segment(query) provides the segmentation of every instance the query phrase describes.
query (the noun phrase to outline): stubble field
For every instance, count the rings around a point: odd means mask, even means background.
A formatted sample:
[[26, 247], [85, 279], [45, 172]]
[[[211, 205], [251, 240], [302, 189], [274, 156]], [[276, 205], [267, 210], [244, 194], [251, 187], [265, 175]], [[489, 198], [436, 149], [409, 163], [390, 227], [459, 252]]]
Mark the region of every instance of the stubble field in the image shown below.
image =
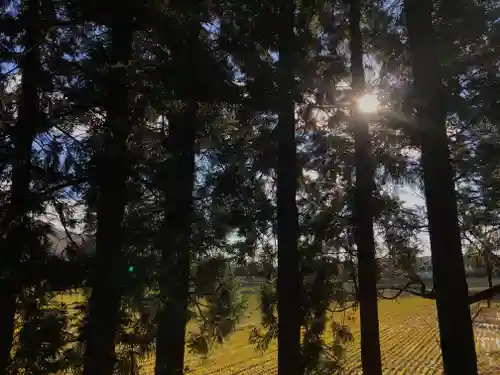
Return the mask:
[[[442, 373], [442, 364], [440, 355], [435, 307], [433, 301], [409, 297], [393, 301], [381, 301], [379, 305], [380, 319], [380, 329], [384, 374], [397, 374], [426, 375]], [[258, 375], [275, 374], [277, 370], [276, 343], [263, 353], [256, 350], [248, 341], [250, 326], [259, 323], [259, 314], [256, 300], [252, 295], [247, 313], [237, 330], [227, 342], [215, 349], [207, 359], [188, 354], [186, 360], [187, 374], [196, 375], [210, 375], [219, 374]], [[483, 308], [475, 319], [476, 346], [478, 351], [480, 374], [491, 375], [500, 373], [500, 306], [495, 305], [489, 309]], [[359, 317], [354, 313], [353, 320], [345, 319], [346, 315], [338, 314], [337, 320], [344, 319], [351, 328], [355, 341], [347, 346], [344, 366], [345, 374], [360, 374]], [[142, 364], [141, 373], [149, 375], [154, 373], [154, 358]]]

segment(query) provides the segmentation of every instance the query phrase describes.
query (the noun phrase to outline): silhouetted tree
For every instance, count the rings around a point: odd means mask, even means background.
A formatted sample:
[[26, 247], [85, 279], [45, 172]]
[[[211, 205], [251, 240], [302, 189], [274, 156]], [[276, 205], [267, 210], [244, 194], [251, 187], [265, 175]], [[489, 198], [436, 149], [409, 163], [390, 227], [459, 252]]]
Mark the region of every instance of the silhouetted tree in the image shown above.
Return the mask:
[[382, 373], [378, 319], [377, 273], [377, 267], [375, 257], [375, 243], [373, 226], [374, 214], [374, 189], [373, 166], [370, 133], [367, 120], [358, 109], [357, 102], [365, 91], [365, 83], [363, 63], [363, 47], [360, 27], [361, 11], [361, 2], [357, 0], [350, 0], [349, 5], [349, 22], [350, 42], [352, 85], [353, 94], [352, 119], [351, 119], [355, 142], [355, 206], [353, 218], [354, 224], [354, 236], [357, 248], [358, 270], [358, 277], [359, 281], [357, 297], [360, 305], [361, 343], [361, 359], [364, 373], [377, 375]]
[[476, 354], [468, 299], [468, 291], [461, 247], [461, 238], [457, 215], [457, 207], [452, 166], [450, 162], [446, 124], [447, 111], [444, 88], [442, 84], [436, 42], [432, 20], [433, 2], [429, 0], [423, 1], [405, 0], [404, 11], [408, 33], [411, 56], [411, 63], [417, 100], [417, 118], [419, 129], [419, 141], [421, 146], [423, 174], [431, 247], [434, 282], [436, 293], [441, 346], [445, 373], [450, 374], [460, 373], [477, 374]]

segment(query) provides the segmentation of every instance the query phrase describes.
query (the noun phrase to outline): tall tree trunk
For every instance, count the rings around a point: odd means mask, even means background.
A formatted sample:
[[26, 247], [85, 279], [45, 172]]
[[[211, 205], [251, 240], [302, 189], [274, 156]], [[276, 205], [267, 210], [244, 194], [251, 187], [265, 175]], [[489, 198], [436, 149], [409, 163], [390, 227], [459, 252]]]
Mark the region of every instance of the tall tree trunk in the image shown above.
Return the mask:
[[[488, 283], [488, 288], [492, 288], [493, 287], [493, 283], [492, 276], [493, 270], [491, 258], [491, 253], [489, 249], [485, 252], [484, 260], [485, 260], [486, 271]], [[490, 308], [491, 306], [491, 298], [488, 298], [487, 303], [487, 307]]]
[[19, 112], [17, 124], [12, 131], [12, 142], [13, 148], [10, 199], [2, 225], [1, 230], [6, 236], [1, 248], [2, 270], [0, 282], [0, 292], [3, 300], [0, 306], [0, 373], [5, 374], [10, 361], [14, 328], [14, 318], [16, 310], [16, 298], [21, 289], [21, 277], [20, 262], [22, 255], [27, 249], [30, 233], [30, 221], [27, 214], [31, 208], [30, 195], [32, 145], [40, 119], [39, 102], [40, 78], [41, 74], [40, 51], [39, 45], [42, 38], [39, 0], [25, 0], [23, 4], [21, 19], [26, 28], [23, 43], [26, 52], [21, 58], [19, 63], [21, 74], [21, 90], [19, 100]]
[[303, 362], [301, 356], [301, 308], [300, 301], [301, 285], [299, 267], [298, 236], [299, 232], [296, 198], [298, 171], [295, 134], [295, 105], [293, 95], [294, 87], [296, 56], [296, 46], [294, 32], [294, 20], [295, 6], [293, 1], [287, 0], [280, 0], [278, 4], [278, 19], [279, 29], [278, 36], [279, 48], [278, 77], [278, 108], [279, 122], [277, 127], [278, 147], [277, 181], [278, 227], [277, 237], [278, 243], [278, 282], [277, 286], [278, 302], [278, 375], [298, 375], [303, 373]]
[[404, 0], [404, 11], [408, 32], [414, 82], [418, 99], [417, 117], [419, 126], [426, 201], [427, 207], [431, 247], [434, 282], [437, 298], [437, 306], [441, 345], [445, 374], [456, 374], [471, 375], [477, 373], [477, 363], [472, 325], [468, 301], [468, 289], [462, 252], [452, 168], [449, 157], [448, 141], [446, 131], [446, 109], [432, 21], [433, 4], [432, 0]]
[[198, 104], [189, 102], [182, 112], [169, 117], [170, 124], [167, 151], [172, 156], [165, 163], [163, 180], [164, 188], [165, 210], [162, 251], [160, 290], [163, 301], [163, 308], [159, 315], [156, 351], [156, 363], [155, 374], [160, 375], [183, 375], [184, 366], [185, 332], [187, 322], [190, 270], [190, 240], [193, 205], [193, 194], [195, 163], [195, 145]]
[[122, 248], [123, 241], [122, 225], [126, 203], [126, 184], [129, 173], [130, 163], [127, 150], [127, 139], [131, 130], [131, 116], [127, 67], [132, 57], [132, 31], [131, 16], [125, 3], [119, 2], [115, 5], [117, 10], [110, 25], [111, 43], [109, 49], [108, 84], [105, 107], [106, 111], [106, 132], [103, 146], [97, 156], [95, 173], [98, 191], [96, 247], [96, 265], [91, 282], [92, 290], [90, 295], [84, 362], [84, 375], [112, 375], [115, 363], [115, 352], [114, 342], [119, 323], [119, 317], [122, 279], [126, 270]]
[[[361, 345], [361, 355], [363, 374], [368, 375], [382, 375], [379, 330], [377, 287], [377, 267], [375, 255], [375, 246], [373, 224], [374, 212], [373, 195], [374, 187], [372, 153], [368, 122], [364, 120], [355, 105], [353, 109], [353, 129], [355, 140], [355, 162], [356, 176], [355, 193], [354, 232], [358, 255], [358, 270], [359, 288], [358, 295], [360, 306]], [[349, 27], [350, 33], [351, 66], [352, 74], [352, 88], [356, 96], [364, 93], [365, 86], [362, 39], [360, 28], [361, 9], [359, 0], [351, 0], [349, 9], [350, 21]]]

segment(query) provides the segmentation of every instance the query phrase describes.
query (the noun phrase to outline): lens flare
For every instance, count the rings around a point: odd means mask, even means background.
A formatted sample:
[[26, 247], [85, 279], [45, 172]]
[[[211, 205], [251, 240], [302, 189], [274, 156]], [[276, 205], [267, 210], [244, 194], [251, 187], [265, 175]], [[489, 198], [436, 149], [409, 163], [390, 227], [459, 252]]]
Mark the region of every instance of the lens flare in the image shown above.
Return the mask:
[[364, 95], [360, 97], [357, 101], [358, 108], [360, 112], [367, 113], [376, 113], [379, 108], [379, 101], [376, 95], [374, 94], [364, 94]]

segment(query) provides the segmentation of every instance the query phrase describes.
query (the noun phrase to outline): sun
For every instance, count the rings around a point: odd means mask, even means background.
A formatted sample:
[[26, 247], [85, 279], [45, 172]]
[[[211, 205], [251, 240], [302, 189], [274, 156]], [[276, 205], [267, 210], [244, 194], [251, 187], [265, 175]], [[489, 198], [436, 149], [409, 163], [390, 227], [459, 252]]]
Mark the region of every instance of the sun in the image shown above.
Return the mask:
[[379, 101], [376, 95], [374, 94], [364, 94], [364, 95], [360, 97], [357, 101], [358, 108], [360, 112], [367, 113], [372, 113], [376, 112], [379, 108]]

